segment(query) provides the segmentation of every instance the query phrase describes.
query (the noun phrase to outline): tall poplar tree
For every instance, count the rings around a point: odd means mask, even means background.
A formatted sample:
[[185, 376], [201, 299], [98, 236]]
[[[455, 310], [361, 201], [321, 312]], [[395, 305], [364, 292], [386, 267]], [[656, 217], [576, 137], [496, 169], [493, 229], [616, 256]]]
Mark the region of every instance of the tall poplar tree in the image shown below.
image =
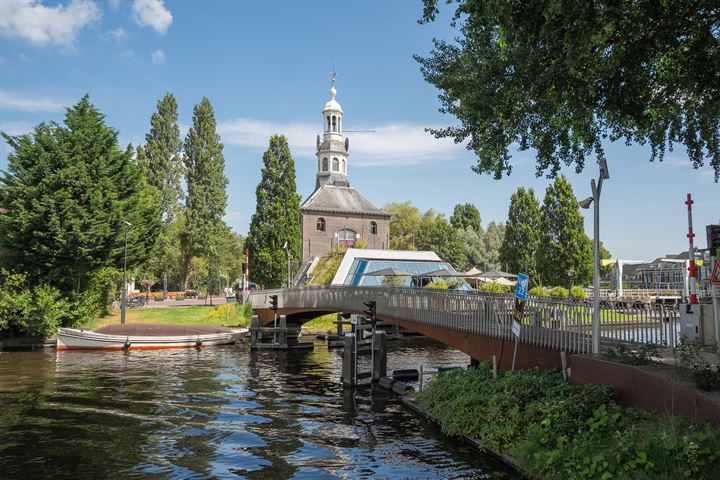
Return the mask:
[[138, 162], [142, 165], [148, 184], [154, 188], [159, 199], [160, 205], [159, 213], [163, 226], [151, 255], [148, 267], [162, 277], [163, 290], [166, 290], [168, 273], [173, 267], [176, 258], [171, 254], [173, 250], [169, 233], [170, 224], [175, 218], [182, 192], [181, 182], [183, 167], [181, 151], [182, 145], [178, 123], [177, 103], [173, 94], [167, 92], [163, 99], [157, 101], [157, 111], [152, 115], [150, 132], [145, 136], [146, 144], [138, 147], [137, 154]]
[[543, 205], [541, 209], [541, 228], [542, 232], [537, 252], [537, 266], [542, 283], [554, 286], [566, 286], [571, 282], [567, 271], [573, 269], [573, 283], [578, 284], [586, 284], [591, 281], [593, 269], [593, 255], [591, 242], [584, 229], [583, 220], [579, 210], [579, 206], [571, 186], [565, 177], [561, 175], [555, 178], [554, 182], [547, 187]]
[[287, 279], [287, 254], [284, 248], [286, 242], [293, 259], [297, 261], [300, 257], [301, 236], [300, 223], [300, 197], [296, 192], [296, 179], [295, 164], [289, 148], [287, 138], [283, 135], [274, 135], [270, 137], [269, 147], [263, 156], [262, 178], [256, 189], [256, 211], [252, 218], [245, 248], [249, 249], [254, 281], [268, 288], [280, 287]]
[[521, 186], [511, 197], [505, 233], [500, 252], [499, 259], [504, 269], [512, 273], [524, 272], [528, 274], [533, 285], [538, 284], [536, 259], [536, 252], [540, 243], [541, 228], [540, 206], [532, 188], [526, 190]]
[[193, 108], [193, 125], [189, 130], [185, 140], [183, 161], [185, 166], [185, 175], [187, 187], [185, 228], [180, 237], [183, 254], [183, 277], [182, 288], [185, 288], [192, 258], [198, 254], [208, 257], [210, 271], [217, 267], [219, 243], [224, 223], [222, 219], [227, 203], [226, 187], [228, 182], [224, 172], [225, 163], [223, 155], [223, 146], [216, 131], [216, 122], [213, 109], [209, 100], [205, 96], [200, 103]]
[[133, 159], [131, 146], [124, 151], [118, 148], [116, 131], [105, 124], [104, 117], [91, 103], [87, 95], [66, 111], [64, 126], [46, 122], [37, 126], [32, 133], [13, 137], [2, 135], [14, 150], [9, 156], [8, 169], [0, 179], [0, 203], [9, 210], [0, 216], [0, 244], [6, 251], [5, 263], [16, 271], [25, 273], [31, 283], [50, 283], [64, 293], [79, 293], [87, 287], [95, 272], [105, 267], [123, 267], [125, 220], [133, 225], [128, 229], [128, 266], [132, 267], [145, 261], [157, 235], [159, 221], [157, 200], [146, 187], [141, 170]]
[[151, 130], [145, 137], [146, 145], [138, 148], [138, 160], [144, 168], [146, 178], [149, 184], [158, 189], [160, 196], [160, 208], [162, 220], [165, 225], [169, 224], [174, 218], [175, 212], [182, 194], [181, 181], [183, 170], [181, 155], [182, 143], [178, 123], [177, 103], [173, 94], [167, 92], [163, 99], [157, 101], [157, 111], [151, 117]]

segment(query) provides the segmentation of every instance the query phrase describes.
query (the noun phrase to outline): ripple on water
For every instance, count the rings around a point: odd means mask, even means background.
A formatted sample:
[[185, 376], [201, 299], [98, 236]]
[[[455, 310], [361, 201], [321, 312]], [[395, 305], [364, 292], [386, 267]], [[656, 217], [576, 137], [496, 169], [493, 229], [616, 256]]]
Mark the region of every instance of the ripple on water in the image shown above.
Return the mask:
[[[437, 428], [414, 416], [386, 392], [344, 391], [340, 383], [341, 354], [318, 342], [314, 352], [251, 352], [241, 347], [222, 347], [193, 350], [117, 353], [79, 352], [25, 352], [0, 355], [0, 465], [0, 478], [45, 478], [50, 467], [54, 478], [245, 478], [249, 479], [446, 478], [517, 478], [512, 472], [493, 461], [444, 437]], [[389, 369], [418, 365], [467, 364], [467, 356], [423, 339], [412, 339], [390, 348]]]

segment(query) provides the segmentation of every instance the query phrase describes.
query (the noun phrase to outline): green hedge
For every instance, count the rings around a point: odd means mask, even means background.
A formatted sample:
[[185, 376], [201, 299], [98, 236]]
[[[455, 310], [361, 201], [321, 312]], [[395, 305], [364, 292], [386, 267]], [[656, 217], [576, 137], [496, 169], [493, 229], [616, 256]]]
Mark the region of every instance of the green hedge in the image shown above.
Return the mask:
[[720, 479], [720, 434], [707, 424], [695, 424], [679, 418], [650, 414], [641, 410], [620, 408], [612, 399], [612, 393], [607, 387], [596, 385], [573, 386], [564, 381], [558, 372], [520, 372], [503, 374], [493, 380], [489, 365], [483, 364], [477, 369], [452, 371], [438, 376], [418, 395], [418, 400], [439, 422], [445, 432], [451, 435], [465, 435], [478, 439], [490, 448], [512, 455], [531, 473], [542, 478], [559, 479], [684, 479]]

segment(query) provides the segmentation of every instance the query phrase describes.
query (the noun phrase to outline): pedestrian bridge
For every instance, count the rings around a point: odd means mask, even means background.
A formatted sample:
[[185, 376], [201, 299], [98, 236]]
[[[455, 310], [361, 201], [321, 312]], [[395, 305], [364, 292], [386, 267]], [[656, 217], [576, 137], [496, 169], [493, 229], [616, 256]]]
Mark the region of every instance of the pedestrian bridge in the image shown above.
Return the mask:
[[[272, 324], [274, 315], [269, 306], [269, 295], [278, 295], [278, 315], [286, 315], [288, 325], [301, 324], [319, 315], [340, 312], [362, 314], [366, 308], [363, 302], [376, 301], [376, 318], [428, 336], [460, 350], [478, 360], [489, 360], [494, 354], [500, 358], [501, 366], [509, 366], [515, 341], [512, 331], [513, 296], [509, 294], [497, 294], [412, 288], [336, 286], [300, 288], [253, 291], [248, 300], [264, 326]], [[519, 340], [518, 368], [553, 367], [561, 365], [559, 351], [582, 354], [591, 352], [591, 306], [585, 301], [566, 301], [541, 297], [528, 297]], [[644, 328], [657, 326], [658, 320], [646, 315]]]

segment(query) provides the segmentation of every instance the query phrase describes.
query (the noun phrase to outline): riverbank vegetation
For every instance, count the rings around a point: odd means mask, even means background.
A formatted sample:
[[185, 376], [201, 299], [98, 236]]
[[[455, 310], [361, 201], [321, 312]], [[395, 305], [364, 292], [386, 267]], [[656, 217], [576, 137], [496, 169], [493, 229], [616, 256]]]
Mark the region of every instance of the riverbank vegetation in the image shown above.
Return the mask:
[[446, 372], [430, 382], [418, 396], [419, 403], [436, 419], [447, 434], [476, 438], [490, 449], [513, 456], [531, 475], [552, 479], [677, 479], [682, 478], [711, 479], [720, 478], [720, 434], [708, 424], [693, 423], [680, 418], [653, 414], [636, 409], [621, 407], [614, 402], [610, 388], [599, 385], [570, 386], [557, 372], [507, 372], [494, 379], [489, 365], [483, 364], [475, 369]]

